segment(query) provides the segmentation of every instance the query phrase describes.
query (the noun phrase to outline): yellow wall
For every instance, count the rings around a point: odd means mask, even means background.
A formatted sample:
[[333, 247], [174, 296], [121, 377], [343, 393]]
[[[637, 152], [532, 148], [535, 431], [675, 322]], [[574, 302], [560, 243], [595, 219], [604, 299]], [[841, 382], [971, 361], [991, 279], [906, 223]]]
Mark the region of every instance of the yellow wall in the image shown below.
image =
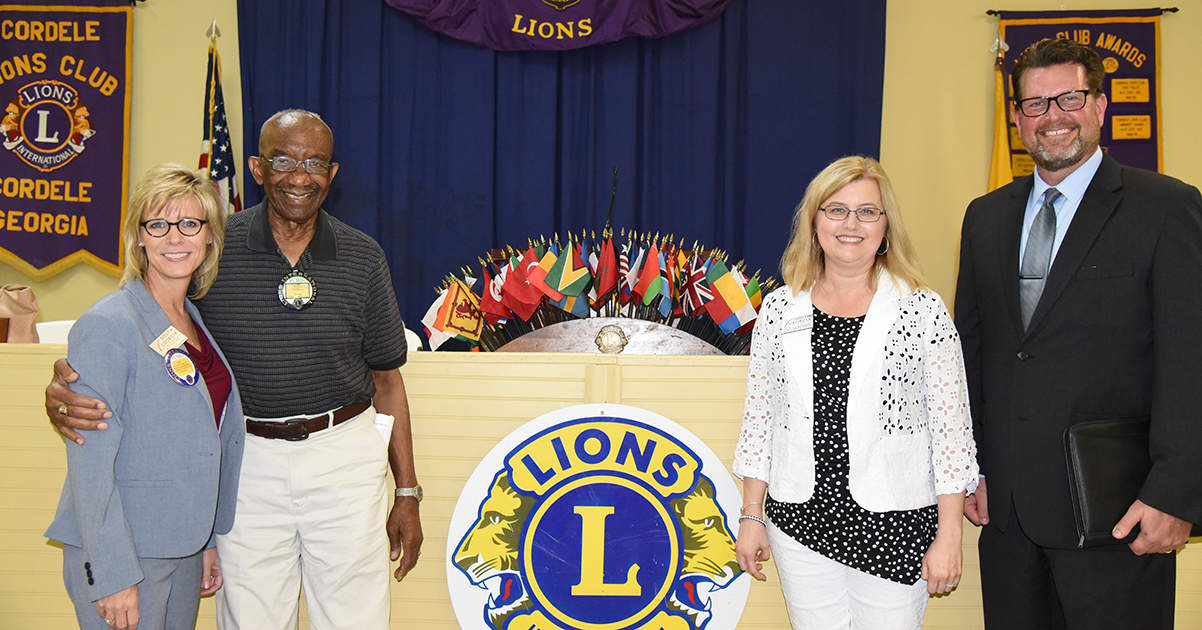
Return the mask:
[[[151, 165], [168, 161], [195, 166], [199, 157], [208, 41], [205, 34], [212, 20], [216, 19], [223, 36], [217, 42], [222, 62], [224, 94], [236, 157], [241, 165], [242, 130], [241, 99], [236, 10], [235, 0], [180, 1], [170, 0], [138, 4], [133, 11], [133, 28], [130, 167], [130, 188]], [[33, 286], [40, 306], [39, 321], [74, 319], [95, 301], [116, 288], [117, 279], [81, 263], [43, 282], [36, 282], [7, 264], [0, 263], [0, 284], [19, 283]], [[239, 182], [246, 169], [239, 167]]]
[[[393, 588], [399, 610], [420, 601], [431, 626], [451, 627], [442, 567], [445, 530], [462, 479], [499, 436], [524, 420], [569, 403], [611, 400], [642, 406], [682, 422], [693, 416], [705, 421], [696, 431], [728, 462], [741, 403], [741, 360], [721, 358], [702, 375], [679, 380], [637, 360], [625, 364], [629, 381], [611, 367], [564, 366], [568, 358], [540, 357], [543, 372], [530, 372], [529, 361], [516, 385], [500, 378], [516, 371], [502, 356], [474, 356], [471, 368], [455, 364], [465, 356], [422, 355], [405, 368], [413, 405], [419, 465], [430, 498], [422, 505], [427, 540], [421, 564], [405, 584]], [[990, 45], [998, 22], [983, 11], [1003, 5], [982, 0], [891, 0], [888, 11], [882, 140], [882, 159], [897, 188], [924, 267], [934, 287], [950, 301], [953, 290], [960, 222], [966, 202], [983, 192], [991, 138], [992, 86]], [[0, 516], [0, 558], [0, 627], [72, 627], [68, 602], [62, 589], [57, 550], [45, 544], [40, 533], [52, 514], [64, 467], [62, 450], [41, 416], [39, 402], [52, 358], [65, 354], [62, 346], [13, 348], [0, 348], [0, 398], [4, 408]], [[134, 9], [134, 42], [131, 177], [134, 181], [148, 166], [165, 160], [193, 164], [198, 152], [207, 25], [216, 18], [225, 35], [219, 40], [227, 108], [242, 176], [244, 172], [235, 0], [175, 1], [146, 2]], [[1183, 11], [1162, 18], [1164, 163], [1166, 173], [1202, 185], [1202, 120], [1192, 114], [1202, 97], [1195, 60], [1202, 55], [1202, 1], [1173, 2]], [[116, 280], [82, 264], [39, 284], [0, 262], [0, 284], [17, 281], [35, 286], [44, 320], [73, 318], [116, 285]], [[966, 531], [965, 579], [956, 595], [931, 603], [927, 628], [980, 628], [973, 529]], [[1202, 624], [1202, 567], [1195, 544], [1181, 556], [1178, 592], [1179, 627]], [[776, 581], [753, 587], [743, 627], [784, 627]], [[1128, 0], [1093, 0], [1089, 2], [1007, 2], [1008, 9], [1126, 8]], [[487, 408], [490, 434], [455, 438], [470, 433], [453, 428]], [[702, 402], [680, 403], [658, 398], [656, 391], [693, 392]], [[489, 387], [496, 396], [486, 407], [475, 396]], [[204, 605], [202, 627], [212, 627], [210, 600]], [[547, 396], [544, 381], [555, 382], [558, 394]]]
[[[1055, 2], [1013, 1], [1001, 5], [992, 0], [890, 0], [887, 4], [886, 53], [881, 152], [883, 162], [896, 187], [923, 266], [933, 287], [950, 303], [953, 294], [961, 217], [968, 201], [984, 192], [992, 132], [992, 57], [990, 51], [998, 19], [984, 15], [987, 8], [1021, 10], [1130, 8], [1130, 0], [1099, 0]], [[198, 151], [206, 41], [203, 34], [210, 20], [217, 19], [225, 35], [218, 41], [224, 64], [224, 82], [227, 110], [239, 159], [239, 177], [245, 173], [242, 139], [240, 77], [238, 68], [235, 0], [211, 0], [207, 2], [149, 2], [135, 7], [131, 179], [135, 180], [149, 166], [165, 159], [193, 163]], [[1174, 2], [1182, 11], [1162, 17], [1163, 152], [1165, 173], [1202, 186], [1202, 119], [1193, 114], [1202, 99], [1202, 82], [1197, 81], [1197, 59], [1202, 56], [1202, 0]], [[0, 262], [0, 283], [18, 282], [33, 285], [42, 310], [41, 320], [73, 319], [98, 298], [116, 288], [116, 280], [81, 264], [40, 284]]]

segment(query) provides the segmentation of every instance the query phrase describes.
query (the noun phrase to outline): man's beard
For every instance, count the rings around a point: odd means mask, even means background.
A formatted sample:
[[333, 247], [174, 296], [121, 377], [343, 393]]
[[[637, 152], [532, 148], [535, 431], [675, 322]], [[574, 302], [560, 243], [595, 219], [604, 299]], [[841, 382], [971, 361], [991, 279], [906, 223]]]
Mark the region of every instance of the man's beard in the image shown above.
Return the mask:
[[[1052, 172], [1060, 171], [1078, 163], [1093, 151], [1092, 147], [1087, 151], [1085, 144], [1085, 139], [1081, 134], [1080, 128], [1078, 128], [1078, 136], [1063, 155], [1053, 155], [1040, 142], [1030, 154], [1036, 165], [1045, 171]], [[1096, 148], [1096, 142], [1089, 143]]]

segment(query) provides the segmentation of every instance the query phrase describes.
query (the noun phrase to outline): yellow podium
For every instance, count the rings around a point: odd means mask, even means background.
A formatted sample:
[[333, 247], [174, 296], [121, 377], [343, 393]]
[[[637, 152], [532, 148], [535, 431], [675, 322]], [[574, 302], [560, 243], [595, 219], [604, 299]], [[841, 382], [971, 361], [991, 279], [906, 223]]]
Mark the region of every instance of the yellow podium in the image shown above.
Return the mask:
[[[662, 356], [520, 353], [414, 353], [403, 369], [411, 407], [418, 474], [426, 493], [421, 508], [425, 542], [419, 564], [404, 582], [393, 585], [392, 628], [458, 628], [448, 591], [446, 547], [452, 514], [464, 485], [483, 458], [502, 440], [531, 419], [564, 407], [588, 403], [621, 403], [668, 417], [697, 436], [729, 467], [741, 419], [747, 358], [724, 356]], [[4, 439], [0, 459], [0, 629], [63, 629], [76, 627], [72, 608], [62, 584], [61, 551], [41, 536], [55, 509], [65, 474], [65, 450], [44, 416], [41, 397], [54, 359], [65, 355], [64, 345], [0, 344], [0, 396]], [[965, 523], [964, 576], [955, 594], [931, 600], [924, 629], [971, 629], [982, 628], [975, 528]], [[1177, 628], [1202, 628], [1202, 554], [1194, 544], [1178, 555]], [[739, 629], [779, 629], [789, 627], [779, 587], [769, 562], [767, 583], [752, 583]], [[214, 628], [213, 601], [203, 599], [198, 629]]]

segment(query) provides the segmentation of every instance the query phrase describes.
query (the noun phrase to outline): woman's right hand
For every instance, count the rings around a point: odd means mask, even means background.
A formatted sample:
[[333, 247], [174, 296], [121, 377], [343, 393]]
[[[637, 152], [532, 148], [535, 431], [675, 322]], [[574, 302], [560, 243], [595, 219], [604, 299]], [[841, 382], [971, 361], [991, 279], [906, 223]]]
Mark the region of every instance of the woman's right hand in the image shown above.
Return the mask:
[[200, 596], [206, 596], [214, 593], [221, 588], [223, 581], [218, 553], [216, 547], [204, 549], [202, 563], [202, 575]]
[[767, 579], [762, 571], [763, 563], [770, 560], [771, 552], [765, 526], [758, 522], [750, 519], [744, 519], [740, 523], [735, 549], [737, 559], [742, 570], [748, 573], [758, 580], [763, 581]]
[[137, 586], [136, 584], [96, 601], [97, 612], [109, 627], [119, 630], [135, 630], [139, 625], [138, 596]]

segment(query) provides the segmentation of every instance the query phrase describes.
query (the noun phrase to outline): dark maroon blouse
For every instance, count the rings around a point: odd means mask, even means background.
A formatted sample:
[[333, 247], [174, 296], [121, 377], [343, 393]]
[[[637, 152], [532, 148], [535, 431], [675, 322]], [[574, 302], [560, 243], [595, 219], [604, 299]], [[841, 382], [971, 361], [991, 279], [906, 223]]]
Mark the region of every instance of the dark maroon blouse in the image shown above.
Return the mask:
[[194, 327], [198, 334], [200, 342], [200, 348], [195, 347], [190, 343], [185, 344], [186, 348], [196, 365], [209, 391], [213, 406], [215, 421], [219, 428], [224, 408], [232, 388], [232, 381], [230, 373], [200, 326], [194, 322]]

